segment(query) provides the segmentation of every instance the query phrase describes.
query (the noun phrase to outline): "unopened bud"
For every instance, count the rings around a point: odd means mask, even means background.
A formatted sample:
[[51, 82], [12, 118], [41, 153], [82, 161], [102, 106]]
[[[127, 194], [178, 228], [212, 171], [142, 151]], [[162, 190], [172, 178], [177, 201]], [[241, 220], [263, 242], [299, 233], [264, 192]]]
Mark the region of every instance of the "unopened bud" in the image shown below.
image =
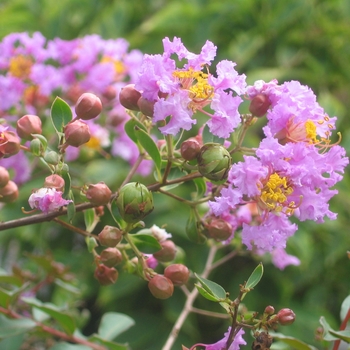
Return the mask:
[[100, 182], [96, 184], [90, 184], [87, 191], [86, 192], [86, 197], [92, 204], [97, 205], [106, 205], [109, 201], [112, 194], [112, 193], [108, 186], [103, 182]]
[[161, 247], [162, 246], [161, 250], [158, 251], [153, 254], [153, 255], [158, 261], [163, 262], [169, 262], [175, 259], [177, 248], [176, 250], [176, 246], [174, 242], [170, 240], [166, 240], [162, 242], [160, 242]]
[[10, 177], [9, 173], [5, 167], [0, 166], [0, 188], [6, 186], [9, 181]]
[[272, 306], [270, 305], [266, 307], [264, 311], [265, 314], [269, 315], [273, 315], [275, 312], [275, 308]]
[[110, 247], [101, 252], [100, 257], [100, 262], [109, 267], [112, 267], [118, 264], [123, 260], [122, 255], [119, 249]]
[[101, 113], [102, 109], [102, 104], [100, 98], [95, 95], [91, 93], [83, 93], [79, 98], [76, 104], [75, 109], [76, 114], [78, 118], [84, 120], [88, 120], [92, 119], [96, 117]]
[[158, 274], [153, 277], [148, 283], [148, 287], [150, 291], [155, 298], [162, 299], [166, 299], [172, 296], [174, 290], [174, 286], [171, 280], [170, 280], [164, 276]]
[[285, 309], [281, 309], [277, 314], [277, 316], [279, 324], [284, 325], [289, 325], [293, 323], [294, 323], [296, 316], [294, 312], [291, 309], [287, 308], [283, 308]]
[[116, 90], [113, 86], [109, 85], [110, 86], [107, 86], [103, 93], [103, 97], [109, 101], [111, 101], [116, 98], [117, 92], [116, 94]]
[[271, 103], [267, 95], [262, 94], [258, 94], [252, 99], [250, 103], [249, 110], [252, 114], [253, 115], [257, 117], [261, 117], [265, 115], [271, 105]]
[[66, 144], [74, 147], [78, 147], [86, 143], [90, 140], [91, 135], [90, 134], [89, 126], [85, 123], [80, 121], [81, 120], [75, 120], [65, 126], [64, 131], [65, 136]]
[[111, 267], [111, 268], [106, 266], [102, 264], [101, 264], [96, 267], [95, 273], [94, 271], [94, 276], [99, 282], [102, 286], [113, 284], [117, 281], [118, 277], [118, 272], [115, 268]]
[[14, 155], [18, 153], [20, 149], [20, 140], [14, 132], [8, 131], [4, 131], [2, 135], [2, 141], [0, 145], [0, 157], [3, 156], [8, 157]]
[[201, 148], [199, 143], [196, 139], [192, 138], [192, 139], [185, 140], [181, 145], [180, 152], [181, 152], [181, 156], [186, 160], [190, 161], [191, 160], [196, 159], [200, 151], [200, 147]]
[[164, 276], [171, 280], [172, 281], [174, 285], [180, 286], [187, 283], [190, 274], [189, 270], [185, 265], [181, 264], [174, 264], [166, 267], [164, 271]]
[[140, 111], [145, 115], [149, 117], [153, 117], [154, 113], [154, 106], [155, 102], [154, 101], [150, 101], [144, 98], [145, 97], [140, 97], [137, 103], [138, 106]]
[[122, 239], [123, 235], [121, 230], [116, 227], [106, 225], [103, 229], [99, 234], [98, 237], [99, 241], [102, 246], [113, 247], [115, 247]]
[[136, 111], [140, 110], [138, 106], [138, 101], [141, 97], [141, 93], [137, 90], [135, 88], [135, 84], [128, 84], [121, 89], [119, 96], [119, 100], [122, 106], [130, 110]]
[[25, 115], [18, 120], [16, 130], [19, 137], [23, 139], [29, 140], [33, 139], [32, 134], [41, 134], [42, 132], [42, 124], [41, 120], [38, 116], [34, 115]]
[[18, 188], [15, 182], [14, 182], [10, 180], [4, 187], [0, 188], [0, 202], [8, 203], [13, 202], [17, 199], [19, 194], [18, 192]]
[[53, 151], [48, 151], [44, 156], [45, 161], [49, 164], [56, 165], [59, 163], [60, 159], [60, 158], [57, 152]]
[[214, 218], [206, 227], [207, 230], [210, 237], [218, 241], [224, 241], [228, 239], [232, 234], [232, 228], [231, 224], [224, 220], [219, 218]]
[[64, 179], [60, 176], [56, 174], [54, 174], [45, 178], [44, 186], [42, 187], [50, 188], [54, 188], [59, 191], [63, 191], [65, 184], [65, 183]]

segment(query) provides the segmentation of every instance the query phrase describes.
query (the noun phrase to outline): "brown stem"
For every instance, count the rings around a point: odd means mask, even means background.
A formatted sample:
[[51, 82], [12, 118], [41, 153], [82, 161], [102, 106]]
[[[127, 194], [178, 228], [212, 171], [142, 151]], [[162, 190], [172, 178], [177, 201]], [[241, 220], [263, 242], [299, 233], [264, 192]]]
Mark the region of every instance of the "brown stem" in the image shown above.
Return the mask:
[[69, 229], [70, 230], [82, 235], [86, 237], [93, 237], [97, 239], [97, 236], [86, 231], [75, 226], [65, 222], [57, 218], [55, 218], [52, 220], [56, 222], [59, 224], [64, 227]]

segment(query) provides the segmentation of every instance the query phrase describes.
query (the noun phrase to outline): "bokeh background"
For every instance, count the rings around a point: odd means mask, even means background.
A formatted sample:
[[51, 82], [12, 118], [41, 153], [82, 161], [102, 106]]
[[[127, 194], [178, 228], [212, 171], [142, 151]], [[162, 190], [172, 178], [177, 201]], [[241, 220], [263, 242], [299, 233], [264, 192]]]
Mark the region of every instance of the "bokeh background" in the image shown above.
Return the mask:
[[[318, 100], [329, 115], [338, 117], [337, 127], [342, 134], [342, 146], [350, 151], [350, 123], [349, 119], [350, 99], [350, 2], [342, 0], [148, 0], [59, 0], [2, 0], [0, 4], [0, 39], [13, 32], [40, 32], [48, 39], [59, 37], [67, 40], [95, 33], [106, 39], [122, 37], [130, 41], [130, 48], [151, 54], [162, 53], [162, 40], [165, 36], [181, 38], [190, 51], [198, 52], [206, 40], [211, 40], [218, 48], [217, 60], [228, 59], [236, 62], [238, 71], [247, 75], [249, 84], [258, 79], [268, 80], [276, 78], [281, 82], [293, 79], [310, 86], [318, 96]], [[338, 220], [322, 224], [300, 223], [298, 232], [288, 243], [288, 252], [299, 257], [302, 265], [288, 267], [282, 272], [266, 261], [264, 278], [244, 302], [249, 309], [262, 312], [266, 305], [272, 305], [277, 309], [284, 307], [292, 308], [297, 315], [297, 322], [282, 331], [321, 348], [314, 335], [321, 315], [326, 316], [332, 326], [339, 327], [339, 312], [342, 301], [350, 292], [350, 261], [345, 254], [350, 248], [350, 180], [348, 171], [338, 187], [339, 193], [331, 202], [331, 210], [338, 213]], [[118, 341], [128, 341], [133, 349], [161, 349], [184, 302], [182, 292], [177, 289], [172, 298], [161, 302], [151, 297], [145, 283], [134, 276], [121, 274], [117, 283], [108, 287], [100, 287], [93, 278], [93, 266], [91, 256], [86, 250], [84, 241], [69, 231], [58, 230], [52, 223], [0, 232], [1, 267], [6, 269], [14, 262], [26, 263], [24, 252], [44, 253], [50, 251], [56, 260], [68, 265], [78, 278], [82, 291], [81, 302], [91, 315], [85, 323], [84, 331], [87, 335], [94, 331], [102, 314], [108, 310], [125, 313], [135, 319], [136, 325], [119, 337]], [[208, 248], [190, 243], [185, 236], [184, 229], [187, 218], [186, 209], [172, 201], [164, 201], [156, 195], [156, 210], [148, 219], [147, 223], [167, 224], [167, 231], [173, 233], [175, 243], [184, 248], [186, 264], [194, 271], [201, 272]], [[225, 321], [192, 314], [186, 322], [173, 349], [181, 349], [181, 343], [189, 347], [196, 342], [211, 343], [221, 338], [228, 325]], [[238, 284], [243, 282], [259, 262], [249, 257], [239, 257], [227, 262], [209, 277], [219, 283], [234, 296], [238, 289]], [[88, 165], [91, 177], [100, 180], [107, 173], [101, 169], [101, 163]], [[2, 209], [1, 220], [19, 217], [10, 205]], [[110, 170], [107, 182], [111, 183], [115, 175], [115, 187], [122, 180], [118, 174], [123, 173], [123, 169]], [[218, 306], [199, 298], [195, 306], [220, 311]], [[27, 195], [34, 186], [31, 182], [22, 191]], [[48, 295], [53, 300], [64, 296]]]

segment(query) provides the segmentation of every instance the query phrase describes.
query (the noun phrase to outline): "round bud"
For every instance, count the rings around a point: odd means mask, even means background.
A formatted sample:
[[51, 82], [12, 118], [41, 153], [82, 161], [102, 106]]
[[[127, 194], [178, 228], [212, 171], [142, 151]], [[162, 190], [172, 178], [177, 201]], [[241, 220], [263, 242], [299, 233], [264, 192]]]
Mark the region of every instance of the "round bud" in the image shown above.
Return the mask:
[[252, 99], [250, 103], [249, 110], [252, 114], [253, 115], [257, 117], [261, 117], [265, 115], [271, 105], [271, 103], [267, 95], [262, 94], [258, 94]]
[[132, 182], [125, 185], [120, 189], [118, 197], [116, 203], [120, 214], [124, 221], [131, 223], [135, 223], [143, 219], [147, 215], [152, 212], [154, 208], [153, 201], [153, 197], [151, 192], [143, 184], [136, 182]]
[[95, 95], [91, 93], [83, 93], [79, 98], [76, 104], [75, 109], [76, 114], [78, 118], [84, 120], [88, 120], [92, 119], [96, 117], [101, 113], [102, 109], [102, 104], [100, 99]]
[[189, 270], [185, 265], [181, 264], [174, 264], [166, 267], [164, 271], [164, 276], [171, 280], [172, 281], [174, 285], [180, 286], [187, 283], [190, 274]]
[[121, 230], [116, 227], [106, 225], [103, 229], [99, 234], [98, 237], [99, 241], [102, 246], [113, 247], [115, 247], [122, 239], [123, 235]]
[[102, 286], [113, 284], [117, 281], [118, 277], [118, 272], [115, 268], [111, 267], [108, 267], [102, 264], [101, 264], [96, 267], [94, 274], [94, 276], [99, 282]]
[[90, 140], [91, 135], [90, 134], [89, 126], [85, 123], [80, 121], [81, 120], [75, 120], [65, 126], [64, 131], [65, 136], [66, 144], [74, 147], [78, 147], [86, 143]]
[[4, 187], [0, 188], [0, 202], [9, 203], [13, 202], [17, 199], [19, 194], [17, 184], [10, 180]]
[[163, 262], [169, 262], [175, 259], [177, 248], [176, 250], [176, 246], [173, 241], [169, 240], [164, 240], [166, 241], [160, 242], [161, 247], [162, 246], [161, 250], [158, 251], [153, 254], [153, 255], [158, 261]]
[[119, 249], [110, 247], [101, 252], [100, 257], [100, 259], [101, 263], [102, 263], [108, 267], [112, 267], [118, 264], [123, 260], [122, 255]]
[[92, 204], [97, 205], [106, 205], [109, 201], [112, 194], [112, 193], [108, 186], [103, 182], [100, 182], [96, 184], [90, 184], [87, 191], [86, 192], [86, 197]]
[[224, 220], [219, 218], [213, 218], [207, 226], [206, 224], [207, 231], [209, 236], [214, 239], [218, 241], [224, 241], [228, 239], [232, 234], [232, 228], [231, 224]]
[[3, 156], [8, 157], [12, 155], [14, 155], [18, 153], [20, 149], [20, 141], [16, 134], [14, 132], [8, 131], [4, 131], [2, 134], [2, 141], [0, 145], [0, 157]]
[[181, 156], [186, 160], [190, 161], [191, 160], [196, 159], [200, 151], [200, 147], [201, 148], [199, 143], [196, 139], [192, 138], [192, 139], [185, 140], [181, 145], [180, 152], [181, 152]]
[[54, 174], [45, 178], [44, 186], [42, 187], [50, 188], [54, 188], [59, 191], [63, 191], [65, 184], [65, 183], [64, 179], [60, 176], [56, 174]]
[[198, 162], [198, 169], [201, 174], [210, 180], [217, 181], [226, 181], [231, 164], [231, 157], [229, 152], [222, 145], [215, 143], [206, 143], [201, 149], [199, 154], [197, 158]]
[[33, 139], [32, 134], [41, 134], [42, 132], [42, 124], [41, 120], [38, 116], [34, 115], [25, 115], [18, 120], [16, 130], [19, 137], [23, 139], [29, 140]]
[[172, 296], [174, 288], [173, 282], [164, 276], [158, 274], [153, 277], [148, 283], [148, 287], [153, 296], [159, 299], [166, 299]]
[[270, 305], [266, 307], [264, 311], [264, 313], [271, 316], [272, 315], [275, 313], [275, 308], [272, 306]]
[[106, 100], [111, 101], [116, 98], [117, 92], [116, 94], [116, 90], [113, 86], [109, 85], [110, 86], [107, 86], [103, 93], [103, 96]]
[[284, 325], [289, 325], [293, 323], [294, 323], [296, 316], [294, 312], [291, 309], [287, 308], [283, 308], [285, 309], [281, 309], [277, 314], [277, 316], [279, 324]]
[[154, 106], [155, 102], [154, 101], [150, 101], [144, 98], [145, 97], [140, 97], [137, 103], [139, 110], [145, 115], [149, 117], [153, 117], [154, 113]]
[[5, 168], [1, 166], [0, 167], [0, 188], [6, 186], [9, 181], [10, 177], [9, 173], [6, 168]]
[[45, 153], [44, 158], [46, 162], [53, 165], [57, 165], [60, 161], [60, 157], [57, 152], [53, 151], [47, 151], [49, 152]]
[[139, 111], [138, 103], [137, 103], [141, 96], [141, 93], [135, 89], [135, 84], [128, 84], [122, 88], [119, 94], [119, 100], [122, 106], [130, 110]]

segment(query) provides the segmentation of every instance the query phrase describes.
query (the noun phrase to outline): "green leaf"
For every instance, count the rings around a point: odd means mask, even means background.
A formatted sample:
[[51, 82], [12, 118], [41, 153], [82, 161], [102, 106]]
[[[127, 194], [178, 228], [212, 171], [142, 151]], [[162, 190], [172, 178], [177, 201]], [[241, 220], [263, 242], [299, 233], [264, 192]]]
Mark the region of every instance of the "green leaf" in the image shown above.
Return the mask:
[[73, 222], [72, 221], [75, 215], [76, 211], [74, 202], [70, 202], [69, 204], [68, 202], [67, 209], [67, 217], [69, 222]]
[[226, 292], [223, 287], [216, 283], [207, 279], [201, 277], [196, 274], [195, 275], [196, 277], [202, 285], [202, 286], [207, 292], [216, 297], [216, 298], [221, 300], [226, 299]]
[[106, 340], [102, 339], [99, 335], [94, 335], [90, 337], [89, 338], [88, 340], [92, 342], [99, 343], [106, 346], [108, 350], [129, 350], [130, 348], [126, 345], [121, 344]]
[[318, 349], [311, 345], [309, 345], [297, 339], [290, 336], [286, 336], [280, 333], [270, 332], [270, 334], [275, 340], [279, 340], [289, 345], [295, 350], [316, 350]]
[[86, 245], [87, 243], [88, 250], [91, 254], [92, 253], [94, 249], [98, 246], [98, 244], [95, 238], [93, 237], [86, 237], [85, 239]]
[[95, 226], [95, 210], [92, 208], [91, 208], [84, 211], [84, 220], [87, 233], [88, 232], [92, 232], [92, 231]]
[[39, 134], [32, 134], [33, 137], [37, 139], [39, 139], [40, 142], [43, 148], [43, 150], [46, 150], [47, 148], [48, 142], [47, 140], [43, 135]]
[[63, 281], [62, 280], [57, 278], [58, 279], [55, 279], [54, 283], [58, 286], [71, 293], [75, 294], [80, 295], [81, 293], [80, 289], [76, 288], [76, 287], [69, 283], [67, 283]]
[[340, 317], [342, 321], [344, 320], [346, 316], [350, 309], [350, 295], [344, 299], [344, 300], [341, 306], [341, 308]]
[[152, 254], [158, 251], [162, 248], [157, 239], [154, 237], [150, 235], [146, 234], [131, 234], [129, 238], [133, 240], [133, 242], [140, 251], [147, 254]]
[[328, 323], [324, 317], [322, 316], [319, 321], [323, 328], [323, 336], [324, 340], [329, 341], [333, 341], [338, 339], [338, 338], [330, 334], [330, 331], [334, 331], [333, 330]]
[[12, 285], [15, 285], [19, 287], [22, 285], [22, 282], [20, 278], [16, 276], [12, 275], [4, 274], [0, 274], [0, 283], [4, 283]]
[[106, 340], [112, 340], [135, 324], [134, 320], [130, 317], [121, 313], [113, 312], [109, 312], [104, 314], [102, 318], [98, 329], [98, 333], [100, 337]]
[[147, 152], [154, 162], [157, 168], [160, 170], [162, 161], [160, 153], [158, 148], [156, 144], [149, 134], [145, 131], [137, 126], [135, 126], [134, 131], [136, 136], [138, 140], [142, 146]]
[[211, 301], [218, 302], [221, 300], [219, 299], [213, 295], [213, 294], [209, 292], [200, 285], [199, 284], [195, 284], [195, 286], [200, 294], [205, 298]]
[[65, 182], [65, 185], [63, 193], [63, 197], [66, 198], [68, 197], [71, 191], [71, 179], [70, 175], [68, 171], [62, 171], [62, 173], [61, 175]]
[[188, 237], [190, 241], [200, 244], [204, 244], [207, 240], [205, 236], [201, 231], [198, 224], [197, 218], [195, 213], [195, 209], [191, 208], [190, 209], [190, 215], [187, 221], [186, 226], [186, 234]]
[[50, 303], [43, 303], [39, 300], [35, 298], [24, 297], [20, 298], [26, 303], [32, 306], [33, 307], [35, 307], [51, 316], [53, 318], [59, 323], [66, 333], [70, 334], [71, 336], [74, 332], [75, 328], [76, 328], [74, 319], [64, 311], [63, 311], [59, 309], [54, 305]]
[[349, 330], [337, 331], [330, 330], [329, 333], [344, 341], [347, 341], [345, 342], [350, 343], [350, 332]]
[[196, 193], [196, 197], [198, 198], [202, 198], [204, 195], [207, 189], [205, 179], [201, 177], [202, 178], [196, 178], [191, 181], [193, 181], [195, 185], [197, 190]]
[[63, 131], [63, 127], [67, 124], [72, 120], [72, 113], [71, 108], [64, 100], [59, 97], [56, 97], [51, 107], [51, 119], [54, 127], [57, 133], [62, 133]]
[[10, 337], [4, 339], [0, 341], [0, 349], [12, 349], [12, 350], [16, 349], [20, 349], [24, 342], [24, 334], [17, 334], [17, 335]]
[[219, 137], [212, 134], [209, 129], [208, 125], [206, 124], [203, 129], [202, 136], [203, 140], [203, 144], [214, 142], [214, 143], [218, 143], [222, 145], [224, 144], [225, 140], [225, 139]]
[[261, 280], [263, 273], [263, 266], [261, 262], [254, 270], [253, 272], [248, 279], [245, 285], [245, 288], [250, 289], [254, 288], [259, 282]]
[[[184, 176], [188, 174], [186, 171], [182, 170], [177, 167], [172, 167], [174, 168], [171, 168], [170, 172], [167, 177], [167, 180], [174, 180]], [[164, 191], [168, 191], [177, 187], [181, 185], [184, 182], [180, 182], [172, 184], [165, 186], [161, 187]], [[155, 171], [154, 174], [155, 179], [158, 181], [160, 181], [160, 179], [158, 175], [158, 172]], [[160, 175], [163, 176], [163, 173]]]
[[61, 343], [56, 343], [52, 348], [51, 346], [50, 350], [91, 350], [91, 348], [87, 346], [78, 344], [72, 344], [65, 342], [59, 342]]
[[15, 288], [11, 290], [7, 290], [0, 287], [0, 306], [7, 308], [8, 306], [12, 304], [21, 293], [27, 288], [30, 283], [31, 282], [28, 282], [24, 284], [19, 288]]
[[138, 137], [136, 136], [135, 129], [136, 126], [141, 129], [147, 132], [147, 130], [143, 124], [137, 120], [135, 119], [130, 119], [129, 121], [125, 123], [124, 129], [126, 133], [129, 137], [134, 143], [138, 144]]
[[33, 321], [29, 319], [9, 319], [2, 315], [0, 315], [0, 339], [2, 339], [10, 337], [24, 333], [30, 330], [35, 327], [36, 327], [36, 323]]

